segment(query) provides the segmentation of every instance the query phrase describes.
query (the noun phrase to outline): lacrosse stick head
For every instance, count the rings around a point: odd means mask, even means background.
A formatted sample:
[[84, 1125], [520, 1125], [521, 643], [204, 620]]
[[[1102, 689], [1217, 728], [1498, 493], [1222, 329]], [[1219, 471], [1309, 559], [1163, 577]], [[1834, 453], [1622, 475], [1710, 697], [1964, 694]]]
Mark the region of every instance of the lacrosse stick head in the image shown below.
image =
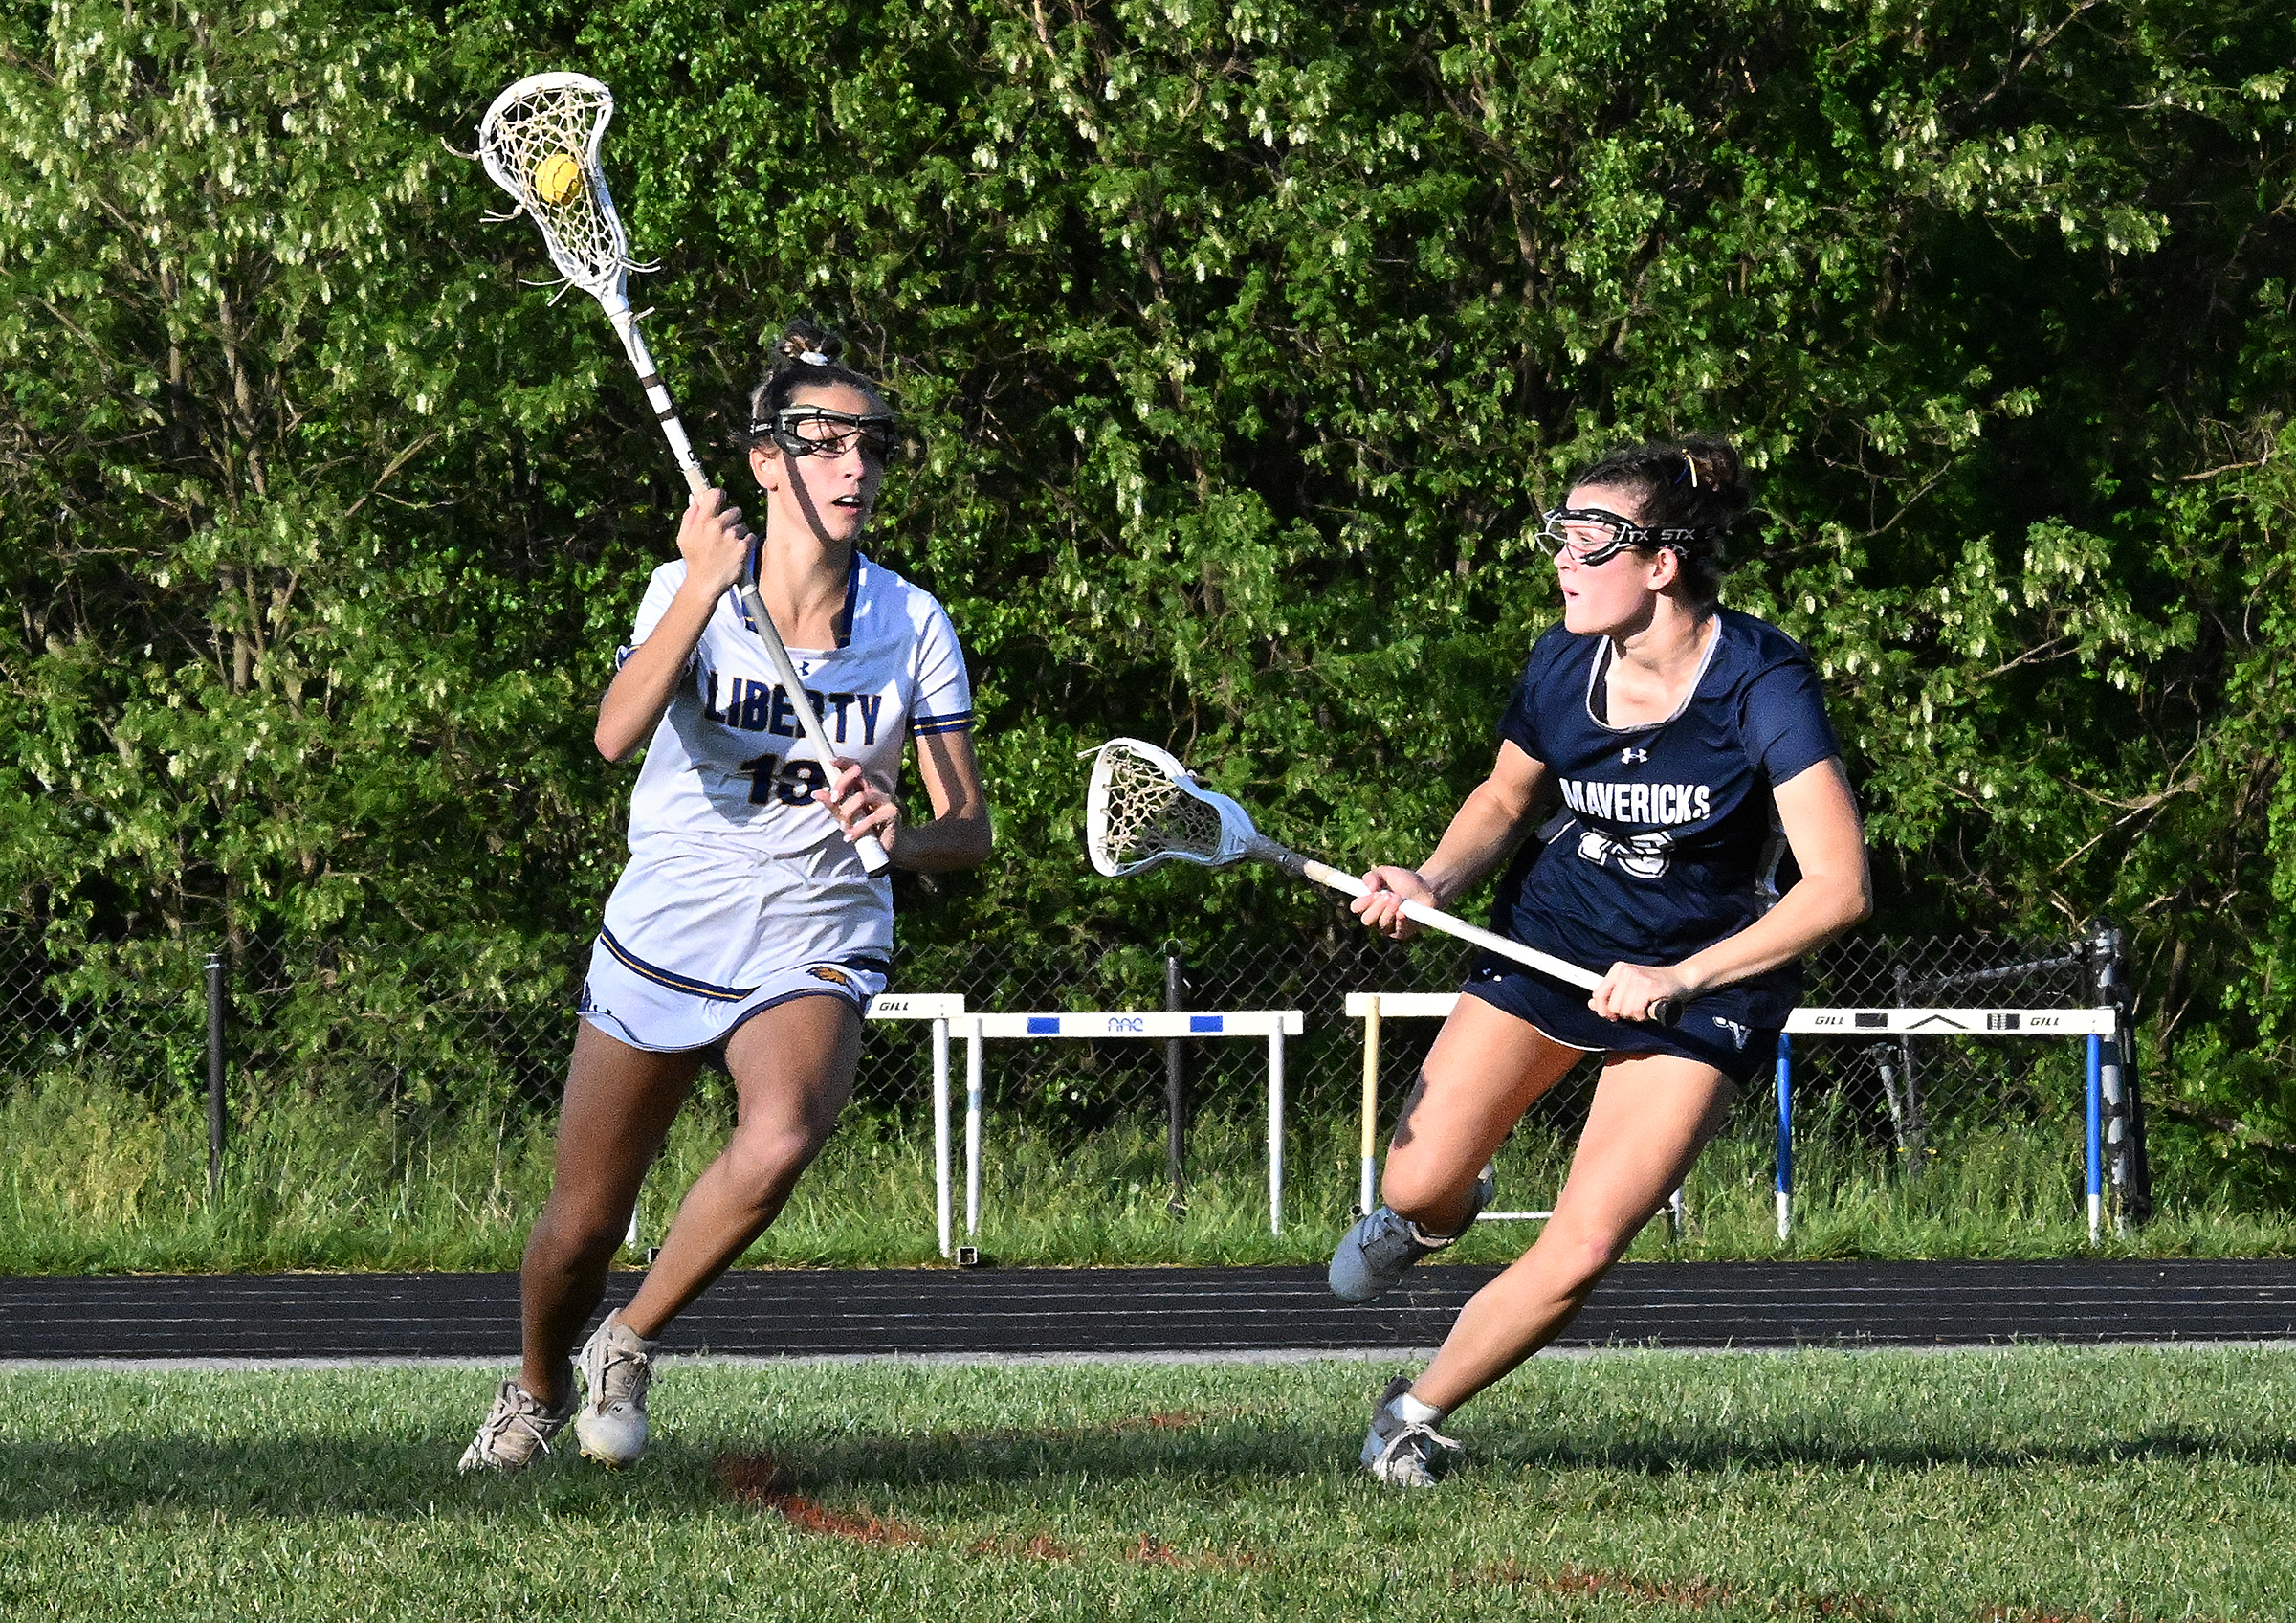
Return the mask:
[[607, 86], [586, 75], [560, 72], [526, 77], [506, 88], [487, 110], [479, 131], [479, 156], [489, 175], [518, 203], [511, 217], [523, 211], [539, 225], [552, 261], [565, 281], [605, 301], [622, 300], [627, 271], [636, 268], [629, 257], [627, 238], [605, 182], [599, 152], [615, 103]]
[[1183, 861], [1210, 867], [1224, 867], [1254, 855], [1263, 843], [1245, 809], [1232, 799], [1201, 787], [1177, 758], [1138, 739], [1119, 738], [1106, 742], [1095, 753], [1087, 806], [1087, 840], [1092, 862], [1102, 876], [1114, 878], [1141, 872], [1166, 861]]

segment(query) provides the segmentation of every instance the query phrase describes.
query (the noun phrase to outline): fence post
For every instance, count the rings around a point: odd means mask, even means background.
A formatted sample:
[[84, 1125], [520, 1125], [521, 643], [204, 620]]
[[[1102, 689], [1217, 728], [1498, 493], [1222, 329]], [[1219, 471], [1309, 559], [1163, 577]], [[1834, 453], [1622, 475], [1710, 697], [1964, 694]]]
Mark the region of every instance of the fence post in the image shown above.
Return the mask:
[[[1187, 1110], [1184, 1039], [1173, 1037], [1165, 1041], [1168, 1181], [1171, 1189], [1166, 1210], [1175, 1220], [1184, 1218], [1188, 1209], [1184, 1178], [1184, 1155]], [[1165, 966], [1165, 1010], [1178, 1012], [1185, 1008], [1183, 965], [1178, 953], [1168, 951]]]
[[2112, 1008], [2114, 1030], [2101, 1056], [2101, 1082], [2105, 1116], [2103, 1127], [2116, 1231], [2122, 1233], [2150, 1219], [2152, 1201], [2135, 1065], [2135, 1042], [2125, 933], [2110, 923], [2100, 919], [2091, 924], [2087, 946], [2096, 1006]]
[[[1888, 1069], [1884, 1070], [1884, 1088], [1889, 1091], [1889, 1100], [1901, 1158], [1902, 1174], [1909, 1178], [1919, 1178], [1928, 1167], [1926, 1110], [1910, 1034], [1901, 1034], [1897, 1040], [1899, 1062], [1896, 1089], [1891, 1089]], [[1897, 1006], [1913, 1007], [1912, 988], [1907, 966], [1902, 961], [1891, 966]]]
[[220, 1195], [227, 1129], [226, 1101], [226, 1006], [225, 961], [221, 952], [210, 952], [206, 958], [206, 971], [209, 1151], [208, 1162], [210, 1199], [212, 1204]]

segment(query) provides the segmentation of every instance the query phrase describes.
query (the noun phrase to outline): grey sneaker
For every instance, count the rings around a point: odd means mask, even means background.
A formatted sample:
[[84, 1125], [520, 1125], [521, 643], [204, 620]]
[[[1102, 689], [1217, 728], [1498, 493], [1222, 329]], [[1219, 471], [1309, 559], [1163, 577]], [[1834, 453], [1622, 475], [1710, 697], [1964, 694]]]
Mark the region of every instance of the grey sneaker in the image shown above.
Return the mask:
[[486, 1469], [507, 1474], [523, 1469], [538, 1455], [547, 1455], [549, 1441], [567, 1424], [574, 1412], [572, 1371], [569, 1367], [566, 1404], [556, 1411], [546, 1407], [515, 1378], [502, 1381], [488, 1415], [459, 1460], [458, 1471], [465, 1473]]
[[585, 1396], [575, 1412], [574, 1426], [582, 1456], [616, 1468], [634, 1464], [645, 1453], [651, 1432], [645, 1400], [653, 1373], [652, 1357], [660, 1343], [642, 1339], [619, 1322], [618, 1316], [609, 1316], [577, 1355]]
[[1373, 1301], [1393, 1287], [1415, 1263], [1450, 1245], [1466, 1233], [1490, 1199], [1495, 1185], [1494, 1172], [1487, 1167], [1476, 1182], [1467, 1221], [1456, 1234], [1433, 1236], [1383, 1205], [1358, 1221], [1341, 1240], [1331, 1260], [1328, 1275], [1329, 1288], [1342, 1301], [1357, 1304]]
[[1399, 1376], [1391, 1380], [1380, 1393], [1360, 1459], [1379, 1481], [1402, 1487], [1432, 1487], [1439, 1481], [1440, 1451], [1463, 1452], [1461, 1444], [1436, 1432], [1432, 1424], [1407, 1421], [1393, 1412], [1392, 1404], [1411, 1389], [1410, 1379]]

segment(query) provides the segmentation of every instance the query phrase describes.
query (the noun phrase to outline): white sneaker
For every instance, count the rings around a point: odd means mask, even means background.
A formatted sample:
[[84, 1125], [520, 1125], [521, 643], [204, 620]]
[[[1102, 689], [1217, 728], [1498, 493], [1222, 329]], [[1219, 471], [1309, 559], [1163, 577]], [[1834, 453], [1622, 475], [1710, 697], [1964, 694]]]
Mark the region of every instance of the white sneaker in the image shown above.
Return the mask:
[[575, 1412], [571, 1368], [568, 1372], [566, 1404], [554, 1412], [526, 1390], [516, 1377], [502, 1381], [489, 1412], [457, 1465], [460, 1472], [490, 1470], [507, 1474], [521, 1470], [539, 1455], [547, 1455], [549, 1442], [567, 1423]]
[[1380, 1481], [1394, 1486], [1419, 1488], [1437, 1485], [1441, 1457], [1438, 1451], [1464, 1452], [1460, 1443], [1438, 1433], [1432, 1424], [1406, 1420], [1393, 1410], [1394, 1401], [1411, 1390], [1408, 1377], [1393, 1378], [1380, 1395], [1360, 1460]]
[[620, 1323], [617, 1315], [608, 1317], [581, 1350], [577, 1359], [585, 1395], [573, 1416], [581, 1456], [615, 1469], [635, 1463], [645, 1453], [651, 1432], [645, 1398], [653, 1374], [652, 1357], [660, 1343], [645, 1340]]

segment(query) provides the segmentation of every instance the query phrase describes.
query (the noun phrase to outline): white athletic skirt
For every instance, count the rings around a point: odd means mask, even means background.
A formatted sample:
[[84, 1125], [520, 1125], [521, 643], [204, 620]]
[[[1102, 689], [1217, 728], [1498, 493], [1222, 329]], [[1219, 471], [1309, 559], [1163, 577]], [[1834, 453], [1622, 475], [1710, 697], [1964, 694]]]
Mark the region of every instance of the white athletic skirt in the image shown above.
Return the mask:
[[866, 876], [841, 835], [810, 851], [783, 858], [741, 851], [652, 843], [633, 856], [608, 900], [579, 1009], [582, 1019], [622, 1041], [648, 1051], [680, 1052], [716, 1046], [750, 1016], [800, 996], [838, 994], [862, 1007], [885, 987], [894, 934], [890, 881]]

